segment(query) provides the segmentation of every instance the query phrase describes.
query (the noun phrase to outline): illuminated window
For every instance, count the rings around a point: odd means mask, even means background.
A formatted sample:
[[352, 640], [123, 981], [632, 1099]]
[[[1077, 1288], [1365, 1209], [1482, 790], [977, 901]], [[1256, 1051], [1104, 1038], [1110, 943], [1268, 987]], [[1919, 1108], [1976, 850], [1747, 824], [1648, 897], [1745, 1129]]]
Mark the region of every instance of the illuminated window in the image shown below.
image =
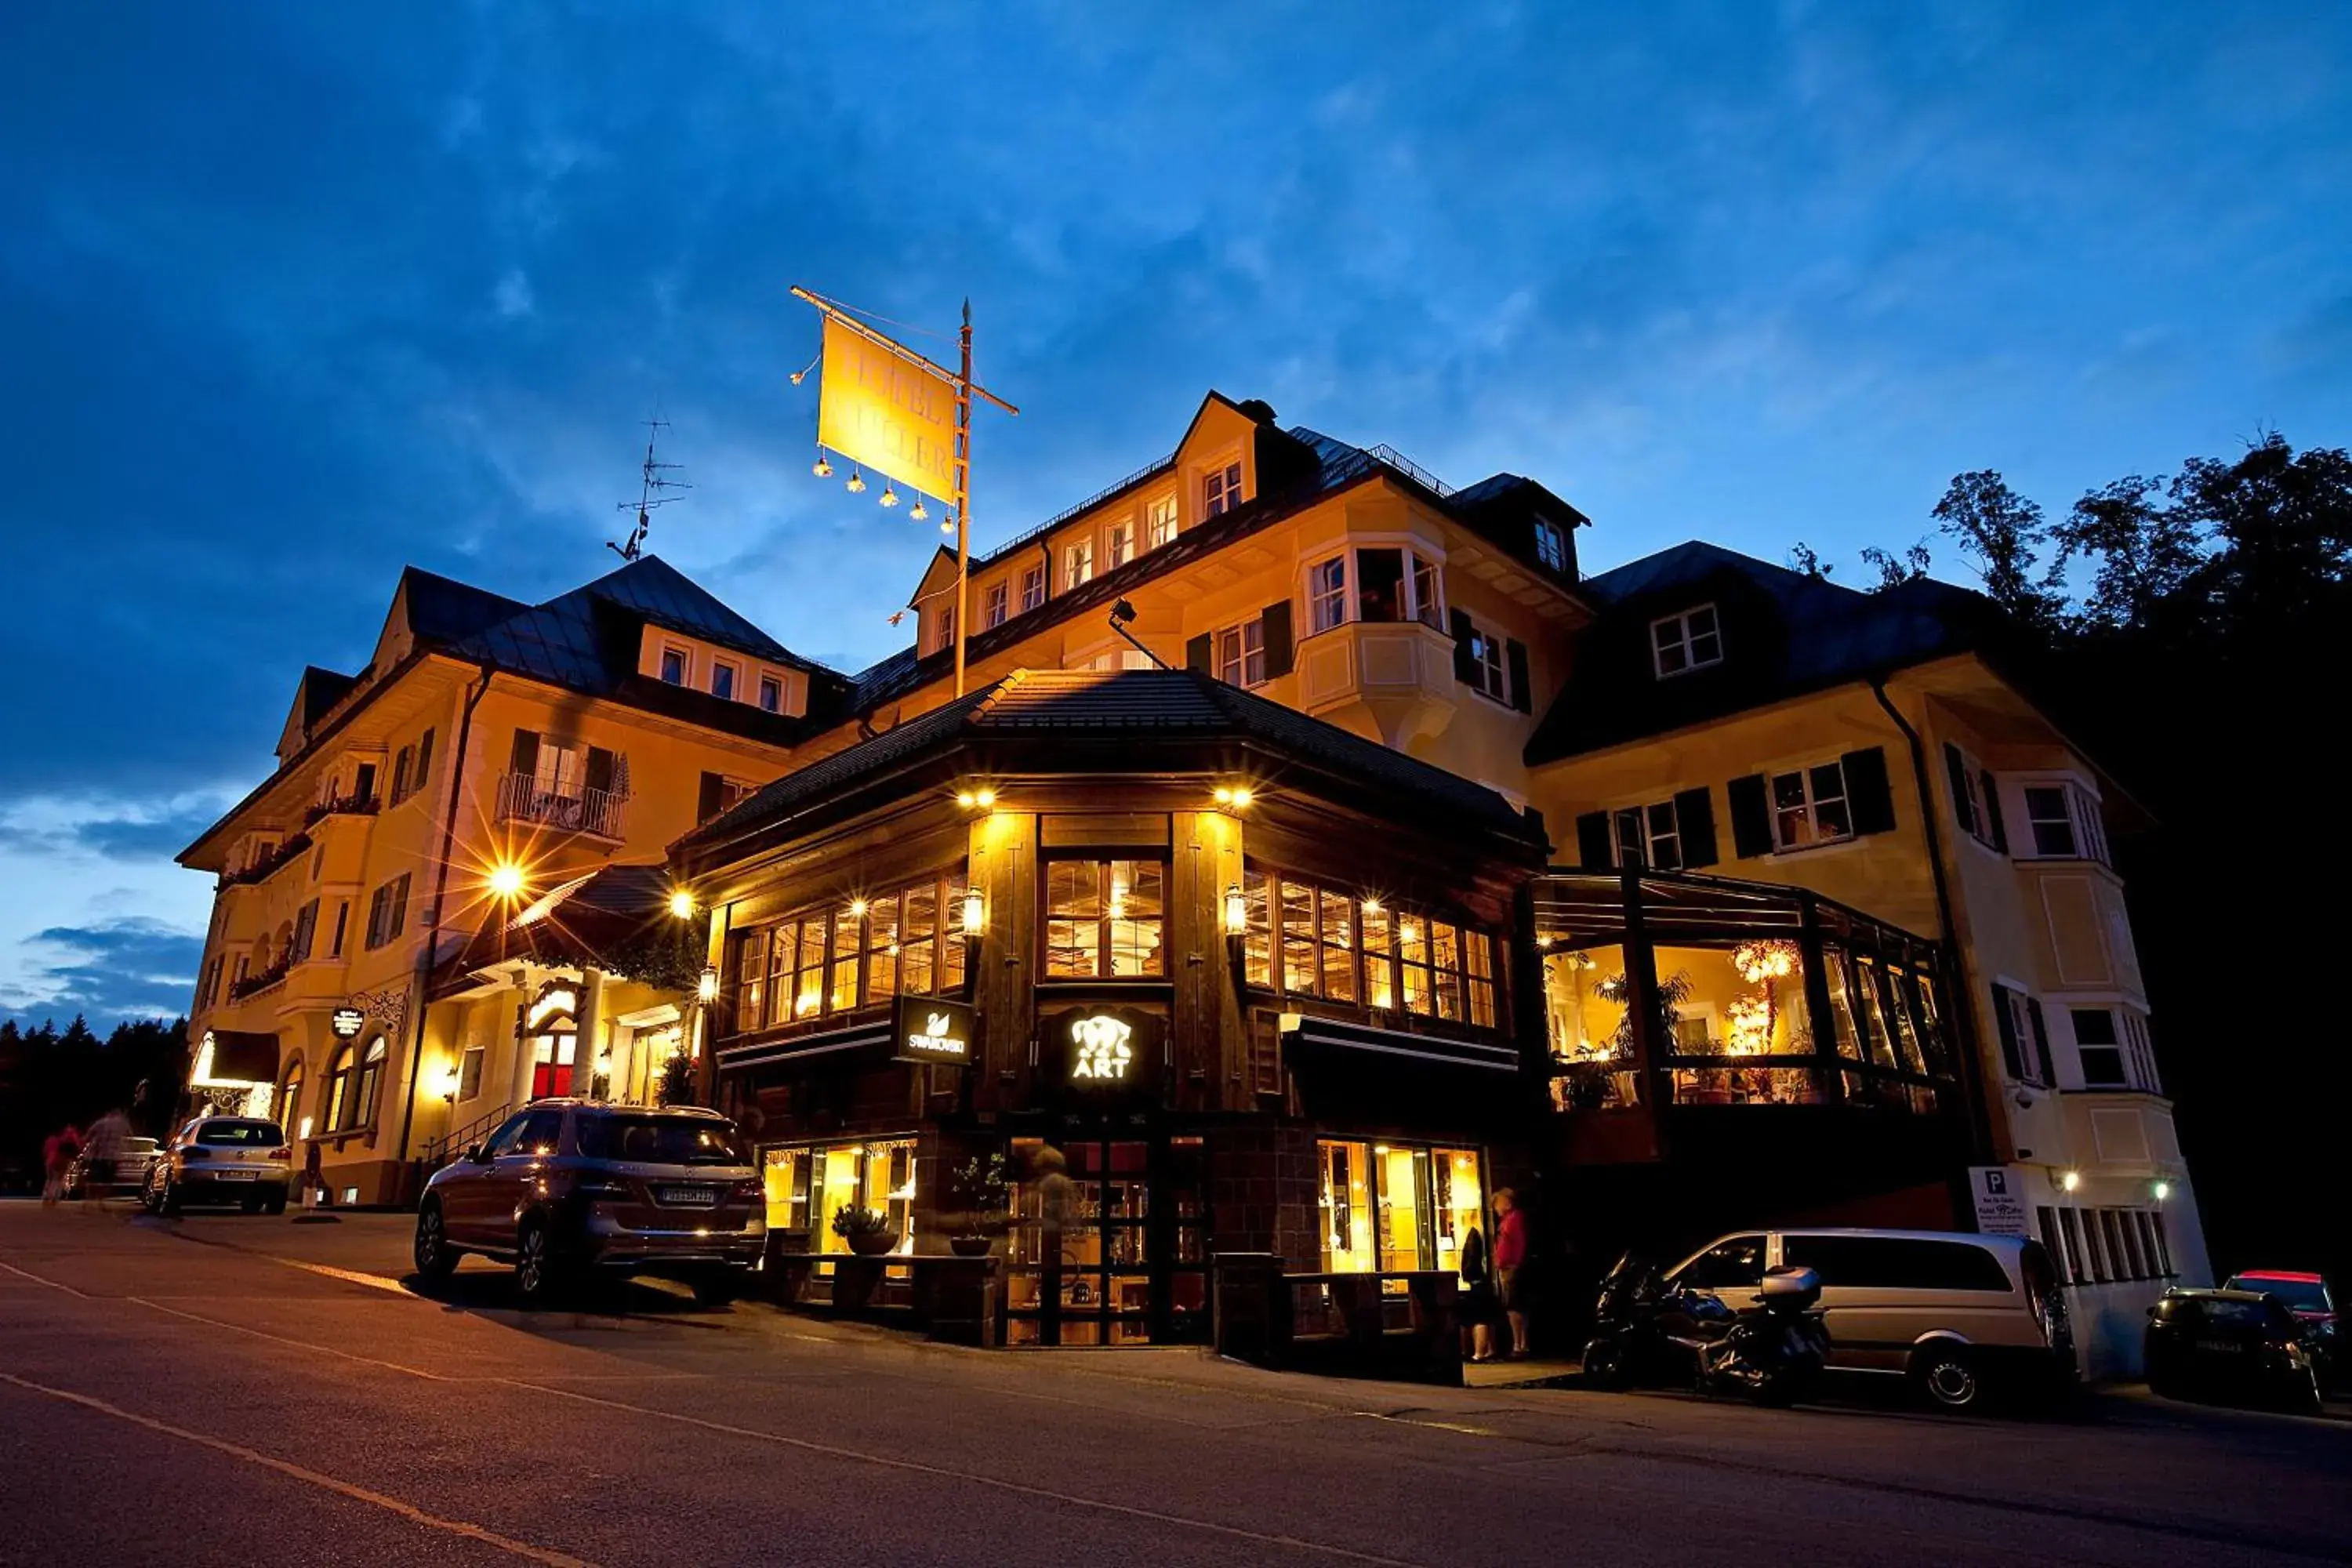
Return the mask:
[[1401, 1272], [1413, 1270], [1459, 1271], [1462, 1250], [1471, 1232], [1489, 1233], [1482, 1157], [1478, 1151], [1350, 1141], [1324, 1141], [1318, 1143], [1322, 1271], [1331, 1273]]
[[1240, 505], [1242, 500], [1242, 465], [1236, 460], [1220, 468], [1211, 470], [1203, 479], [1203, 519], [1218, 517]]
[[1094, 540], [1087, 538], [1066, 544], [1064, 551], [1063, 592], [1069, 592], [1091, 581], [1095, 574], [1095, 553]]
[[793, 1249], [815, 1254], [846, 1254], [849, 1244], [832, 1230], [835, 1217], [847, 1208], [866, 1208], [881, 1212], [898, 1238], [892, 1256], [910, 1254], [914, 1244], [913, 1211], [918, 1194], [916, 1145], [910, 1138], [836, 1144], [772, 1148], [761, 1152], [761, 1173], [768, 1229], [791, 1238]]
[[1492, 938], [1483, 931], [1399, 910], [1280, 873], [1248, 868], [1244, 873], [1244, 973], [1246, 984], [1289, 995], [1360, 1005], [1377, 1012], [1402, 1012], [1495, 1028], [1498, 1014]]
[[1773, 775], [1769, 782], [1774, 841], [1777, 848], [1787, 850], [1844, 840], [1853, 836], [1847, 786], [1841, 762], [1831, 763]]
[[1046, 593], [1046, 570], [1042, 564], [1029, 567], [1023, 574], [1020, 608], [1024, 612], [1034, 610], [1045, 603]]
[[734, 1031], [740, 1033], [832, 1016], [881, 1003], [897, 994], [958, 994], [965, 984], [966, 939], [951, 924], [959, 886], [954, 877], [934, 877], [875, 896], [803, 912], [740, 934], [731, 949]]
[[1153, 976], [1165, 973], [1163, 941], [1165, 866], [1157, 860], [1056, 860], [1045, 865], [1045, 974], [1048, 979]]
[[1654, 668], [1660, 679], [1722, 662], [1723, 645], [1717, 607], [1708, 604], [1680, 614], [1659, 618], [1651, 624]]
[[1146, 548], [1157, 549], [1171, 542], [1178, 533], [1178, 509], [1176, 497], [1172, 493], [1156, 499], [1148, 503], [1146, 510]]
[[1008, 618], [1009, 584], [1003, 580], [988, 584], [983, 595], [983, 626], [992, 628], [1001, 625]]
[[1136, 552], [1136, 525], [1131, 518], [1112, 522], [1107, 531], [1108, 569], [1115, 569], [1133, 560]]

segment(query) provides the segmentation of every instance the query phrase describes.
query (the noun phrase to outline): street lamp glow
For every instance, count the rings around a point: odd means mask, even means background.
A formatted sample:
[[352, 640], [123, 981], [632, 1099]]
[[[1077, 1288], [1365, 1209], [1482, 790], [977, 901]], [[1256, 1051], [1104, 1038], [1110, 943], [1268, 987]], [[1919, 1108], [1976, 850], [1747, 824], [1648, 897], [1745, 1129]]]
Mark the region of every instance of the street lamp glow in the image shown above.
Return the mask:
[[690, 918], [695, 911], [695, 900], [690, 891], [683, 889], [672, 890], [668, 897], [667, 903], [668, 911], [671, 915], [681, 920]]
[[511, 900], [520, 895], [525, 884], [525, 878], [521, 867], [510, 861], [501, 861], [493, 866], [488, 876], [488, 888], [492, 894], [502, 900]]
[[2082, 1179], [2078, 1171], [2070, 1170], [2063, 1173], [2060, 1178], [2061, 1189], [2069, 1194], [2076, 1192], [2081, 1184]]
[[697, 988], [697, 998], [706, 1005], [715, 1001], [719, 995], [719, 975], [716, 967], [707, 966], [700, 973]]

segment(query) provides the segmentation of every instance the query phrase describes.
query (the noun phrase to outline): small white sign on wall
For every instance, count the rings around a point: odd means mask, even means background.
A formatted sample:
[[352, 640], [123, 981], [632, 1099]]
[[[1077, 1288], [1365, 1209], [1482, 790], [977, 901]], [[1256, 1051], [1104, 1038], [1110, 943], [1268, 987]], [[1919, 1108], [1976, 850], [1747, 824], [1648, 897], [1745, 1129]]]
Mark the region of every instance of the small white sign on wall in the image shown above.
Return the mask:
[[1969, 1179], [1978, 1231], [1982, 1234], [2022, 1237], [2029, 1236], [2023, 1171], [2014, 1166], [1970, 1167]]

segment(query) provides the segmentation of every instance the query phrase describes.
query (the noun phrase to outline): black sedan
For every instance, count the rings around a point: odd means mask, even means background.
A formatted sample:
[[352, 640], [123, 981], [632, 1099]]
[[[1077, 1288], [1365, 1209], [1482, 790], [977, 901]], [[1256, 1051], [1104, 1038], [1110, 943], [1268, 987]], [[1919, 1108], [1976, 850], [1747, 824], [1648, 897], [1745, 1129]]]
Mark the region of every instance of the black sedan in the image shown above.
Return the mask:
[[2223, 1289], [2173, 1289], [2150, 1308], [2145, 1342], [2147, 1376], [2152, 1392], [2161, 1396], [2257, 1405], [2306, 1414], [2317, 1414], [2322, 1400], [2304, 1327], [2285, 1305], [2266, 1293]]

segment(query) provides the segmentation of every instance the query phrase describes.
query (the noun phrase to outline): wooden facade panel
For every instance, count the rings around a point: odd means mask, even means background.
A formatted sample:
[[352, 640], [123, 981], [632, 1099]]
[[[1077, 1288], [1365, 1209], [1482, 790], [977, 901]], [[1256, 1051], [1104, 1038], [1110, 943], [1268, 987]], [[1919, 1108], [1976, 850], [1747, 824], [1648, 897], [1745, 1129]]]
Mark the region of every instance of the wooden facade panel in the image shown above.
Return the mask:
[[1044, 848], [1108, 847], [1165, 848], [1170, 843], [1170, 818], [1165, 813], [1054, 813], [1039, 816], [1039, 842]]
[[1026, 1104], [1024, 1089], [1031, 1078], [1030, 1044], [1034, 1035], [1038, 913], [1034, 816], [998, 811], [969, 828], [970, 879], [987, 900], [988, 931], [972, 951], [972, 996], [981, 1013], [982, 1040], [974, 1094], [976, 1108], [992, 1110]]

